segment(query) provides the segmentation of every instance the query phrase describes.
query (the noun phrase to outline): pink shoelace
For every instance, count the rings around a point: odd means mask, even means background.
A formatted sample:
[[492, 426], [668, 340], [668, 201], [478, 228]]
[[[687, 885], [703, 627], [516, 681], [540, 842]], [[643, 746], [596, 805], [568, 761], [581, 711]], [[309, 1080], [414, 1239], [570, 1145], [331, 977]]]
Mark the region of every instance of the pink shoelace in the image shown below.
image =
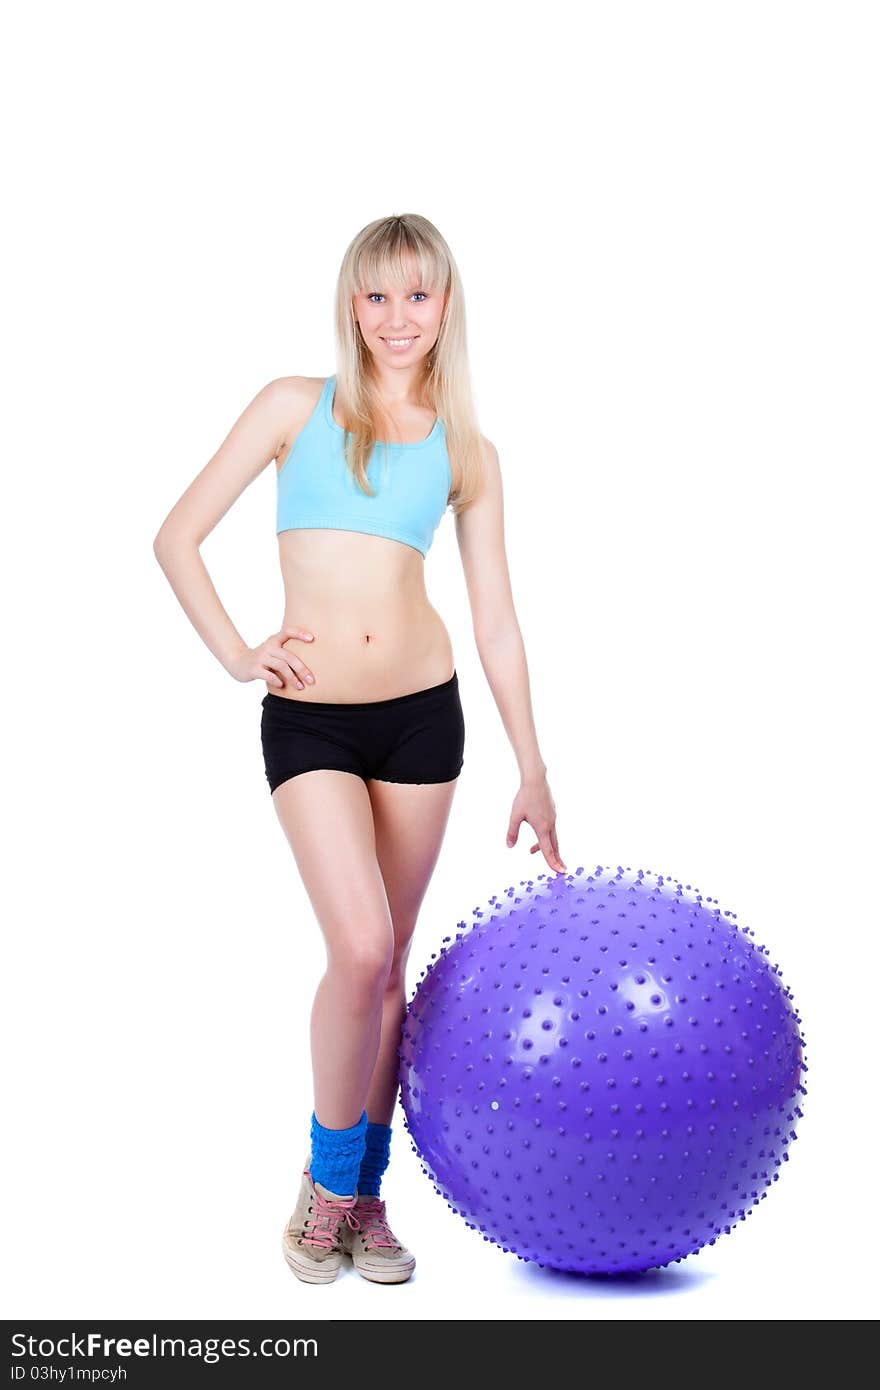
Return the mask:
[[331, 1251], [338, 1245], [340, 1228], [343, 1222], [353, 1229], [358, 1229], [360, 1223], [354, 1213], [355, 1197], [335, 1201], [324, 1198], [315, 1188], [313, 1210], [305, 1217], [302, 1243], [326, 1251]]
[[393, 1235], [387, 1223], [385, 1200], [373, 1196], [365, 1196], [358, 1199], [357, 1207], [359, 1223], [367, 1250], [378, 1247], [394, 1249], [401, 1248], [399, 1243]]

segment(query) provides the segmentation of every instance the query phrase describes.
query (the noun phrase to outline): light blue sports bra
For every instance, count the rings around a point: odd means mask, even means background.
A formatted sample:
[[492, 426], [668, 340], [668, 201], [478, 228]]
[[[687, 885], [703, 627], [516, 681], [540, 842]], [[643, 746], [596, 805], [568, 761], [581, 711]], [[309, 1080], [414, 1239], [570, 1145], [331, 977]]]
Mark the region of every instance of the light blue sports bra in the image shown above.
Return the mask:
[[453, 480], [445, 442], [445, 427], [438, 416], [428, 438], [412, 444], [376, 442], [366, 472], [376, 496], [368, 496], [352, 478], [343, 455], [344, 430], [333, 418], [332, 407], [337, 377], [328, 377], [318, 402], [297, 437], [278, 474], [276, 532], [301, 528], [340, 529], [378, 535], [412, 546], [425, 556], [447, 505]]

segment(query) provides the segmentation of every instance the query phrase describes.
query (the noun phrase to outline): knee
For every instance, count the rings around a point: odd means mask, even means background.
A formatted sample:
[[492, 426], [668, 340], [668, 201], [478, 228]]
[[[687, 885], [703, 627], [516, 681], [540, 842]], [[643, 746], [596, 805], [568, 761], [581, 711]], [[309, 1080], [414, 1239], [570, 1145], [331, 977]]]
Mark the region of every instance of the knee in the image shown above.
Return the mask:
[[359, 937], [331, 956], [330, 968], [354, 1006], [359, 1002], [371, 1004], [385, 991], [391, 974], [394, 953], [391, 941], [385, 942], [381, 938]]

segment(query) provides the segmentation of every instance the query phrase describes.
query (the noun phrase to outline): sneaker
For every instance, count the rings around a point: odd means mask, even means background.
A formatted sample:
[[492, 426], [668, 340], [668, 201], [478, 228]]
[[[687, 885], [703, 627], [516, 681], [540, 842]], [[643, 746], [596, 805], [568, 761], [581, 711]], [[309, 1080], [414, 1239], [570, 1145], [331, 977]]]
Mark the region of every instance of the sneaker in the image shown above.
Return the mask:
[[287, 1264], [301, 1281], [312, 1283], [332, 1282], [337, 1276], [341, 1265], [342, 1249], [341, 1230], [354, 1220], [355, 1196], [340, 1196], [331, 1192], [321, 1184], [313, 1182], [308, 1166], [303, 1171], [300, 1191], [296, 1207], [283, 1232], [282, 1247]]
[[351, 1256], [355, 1270], [366, 1279], [382, 1283], [404, 1282], [410, 1278], [415, 1266], [415, 1258], [392, 1233], [387, 1222], [385, 1200], [367, 1194], [357, 1197], [354, 1210], [355, 1222], [346, 1226], [341, 1233], [343, 1248]]

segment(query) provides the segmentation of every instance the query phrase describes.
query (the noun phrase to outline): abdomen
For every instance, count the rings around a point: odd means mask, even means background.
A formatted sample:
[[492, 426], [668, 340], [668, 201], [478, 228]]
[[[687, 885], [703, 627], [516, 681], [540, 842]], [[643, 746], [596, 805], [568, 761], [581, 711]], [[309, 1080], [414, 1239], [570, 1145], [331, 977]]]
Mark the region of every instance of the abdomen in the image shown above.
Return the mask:
[[422, 555], [401, 543], [353, 532], [302, 530], [282, 533], [279, 537], [285, 592], [284, 625], [302, 627], [314, 633], [314, 641], [291, 638], [282, 643], [284, 649], [301, 658], [315, 676], [315, 682], [300, 691], [291, 680], [282, 688], [266, 685], [277, 694], [303, 700], [351, 703], [385, 699], [423, 689], [449, 680], [455, 668], [451, 640], [442, 619], [430, 603], [425, 590]]

